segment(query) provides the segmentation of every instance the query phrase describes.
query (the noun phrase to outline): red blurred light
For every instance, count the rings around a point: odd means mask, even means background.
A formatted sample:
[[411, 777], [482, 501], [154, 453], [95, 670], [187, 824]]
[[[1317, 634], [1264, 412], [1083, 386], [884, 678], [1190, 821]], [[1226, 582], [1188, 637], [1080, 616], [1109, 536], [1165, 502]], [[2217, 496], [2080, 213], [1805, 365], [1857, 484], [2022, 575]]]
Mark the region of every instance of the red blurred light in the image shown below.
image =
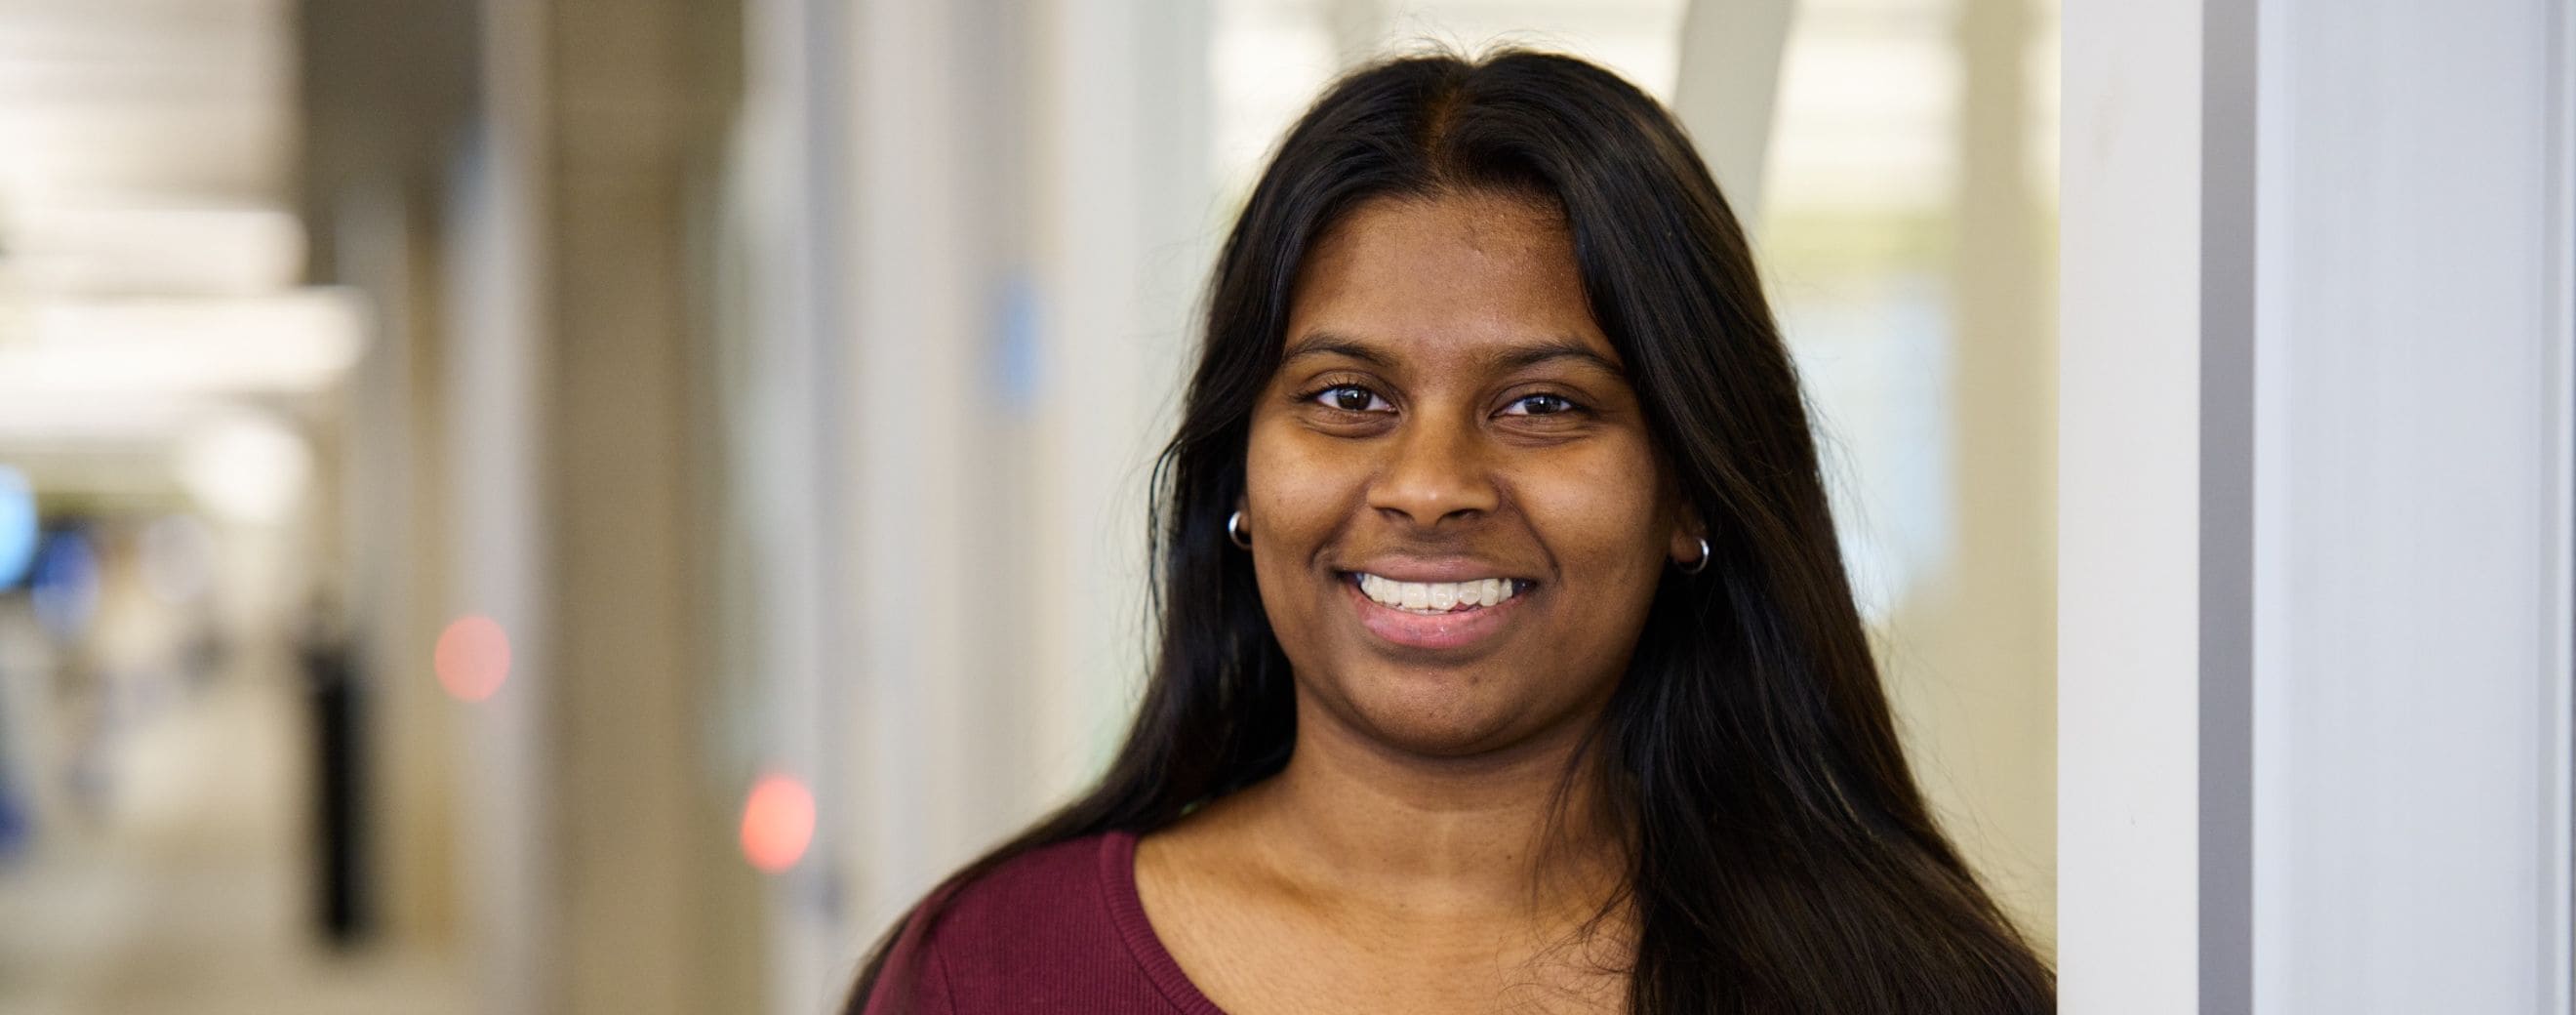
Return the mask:
[[511, 660], [511, 651], [506, 634], [498, 623], [485, 616], [469, 614], [452, 621], [439, 636], [434, 651], [434, 670], [443, 688], [454, 698], [469, 703], [484, 701], [497, 692], [507, 678]]
[[773, 774], [758, 779], [745, 802], [739, 834], [745, 857], [756, 868], [768, 874], [780, 874], [795, 866], [809, 847], [815, 827], [815, 805], [809, 790], [794, 777]]

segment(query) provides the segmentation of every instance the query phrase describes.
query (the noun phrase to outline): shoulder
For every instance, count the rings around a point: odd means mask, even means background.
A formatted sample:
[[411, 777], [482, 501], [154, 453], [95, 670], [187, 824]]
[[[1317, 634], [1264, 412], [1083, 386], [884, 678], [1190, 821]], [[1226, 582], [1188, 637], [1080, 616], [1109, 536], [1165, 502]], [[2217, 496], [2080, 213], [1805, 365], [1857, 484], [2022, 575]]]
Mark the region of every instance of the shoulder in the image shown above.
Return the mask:
[[963, 883], [953, 885], [924, 905], [924, 911], [937, 910], [929, 940], [944, 951], [966, 950], [971, 946], [1008, 946], [1014, 942], [1053, 937], [1061, 929], [1089, 931], [1107, 926], [1112, 917], [1109, 902], [1114, 862], [1133, 855], [1134, 837], [1113, 831], [1031, 849]]
[[[880, 995], [899, 982], [919, 1003], [907, 1007], [933, 1012], [1153, 1011], [1156, 992], [1129, 948], [1127, 922], [1134, 897], [1132, 877], [1133, 835], [1113, 831], [1043, 846], [1015, 856], [969, 880], [949, 885], [915, 909], [877, 987]], [[885, 1010], [880, 998], [872, 999], [869, 1012]]]

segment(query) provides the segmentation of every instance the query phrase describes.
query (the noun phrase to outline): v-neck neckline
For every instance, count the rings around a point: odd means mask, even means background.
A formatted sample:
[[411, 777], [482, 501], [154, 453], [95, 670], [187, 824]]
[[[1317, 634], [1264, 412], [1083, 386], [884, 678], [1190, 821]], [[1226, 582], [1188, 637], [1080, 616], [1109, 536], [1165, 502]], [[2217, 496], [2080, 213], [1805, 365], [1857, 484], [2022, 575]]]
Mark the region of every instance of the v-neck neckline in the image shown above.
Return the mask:
[[1128, 949], [1155, 987], [1184, 1015], [1226, 1015], [1224, 1010], [1207, 997], [1188, 977], [1153, 928], [1143, 906], [1136, 878], [1135, 862], [1138, 837], [1132, 831], [1105, 832], [1100, 851], [1101, 883], [1112, 921]]

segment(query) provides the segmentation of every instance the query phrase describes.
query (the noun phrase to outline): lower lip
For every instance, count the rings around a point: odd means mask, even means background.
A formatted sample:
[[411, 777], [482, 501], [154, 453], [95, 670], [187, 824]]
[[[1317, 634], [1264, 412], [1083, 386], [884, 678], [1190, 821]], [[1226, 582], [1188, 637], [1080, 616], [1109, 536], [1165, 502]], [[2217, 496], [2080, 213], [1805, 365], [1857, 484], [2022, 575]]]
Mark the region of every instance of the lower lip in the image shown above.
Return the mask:
[[1351, 577], [1344, 574], [1339, 581], [1357, 606], [1362, 626], [1386, 642], [1408, 648], [1434, 650], [1451, 650], [1471, 647], [1498, 637], [1504, 632], [1510, 616], [1529, 594], [1526, 590], [1498, 604], [1439, 614], [1419, 614], [1387, 606], [1365, 596]]

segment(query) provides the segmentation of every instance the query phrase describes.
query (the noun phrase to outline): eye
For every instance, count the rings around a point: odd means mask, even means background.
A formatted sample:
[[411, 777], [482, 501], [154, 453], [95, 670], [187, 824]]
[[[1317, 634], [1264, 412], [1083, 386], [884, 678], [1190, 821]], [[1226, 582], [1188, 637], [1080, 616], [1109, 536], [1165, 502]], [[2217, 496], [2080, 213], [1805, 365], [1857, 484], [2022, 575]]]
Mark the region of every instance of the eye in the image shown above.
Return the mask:
[[1350, 384], [1342, 384], [1323, 389], [1310, 396], [1309, 400], [1331, 408], [1353, 413], [1385, 411], [1393, 407], [1366, 387]]
[[1503, 414], [1537, 416], [1553, 415], [1574, 410], [1579, 407], [1570, 400], [1562, 396], [1551, 394], [1533, 394], [1515, 400], [1506, 407]]

